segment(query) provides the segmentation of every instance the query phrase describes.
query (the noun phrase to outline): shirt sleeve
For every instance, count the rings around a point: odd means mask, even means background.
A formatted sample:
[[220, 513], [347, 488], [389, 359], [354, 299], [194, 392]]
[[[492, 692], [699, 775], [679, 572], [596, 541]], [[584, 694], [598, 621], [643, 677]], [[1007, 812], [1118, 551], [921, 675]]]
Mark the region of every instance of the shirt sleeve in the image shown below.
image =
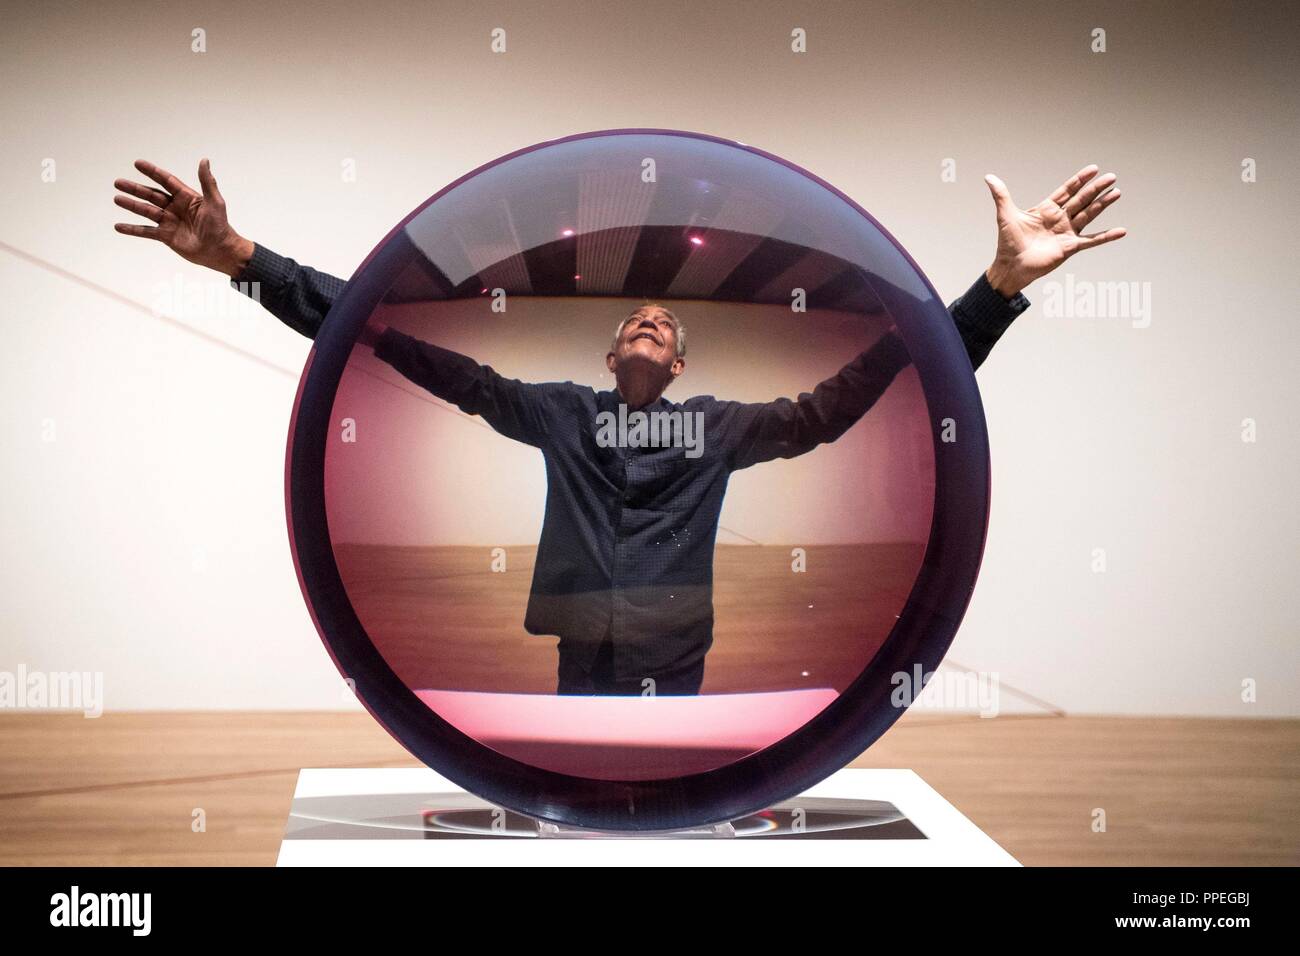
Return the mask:
[[375, 343], [374, 354], [409, 380], [469, 414], [481, 416], [497, 432], [509, 438], [540, 448], [548, 443], [550, 421], [554, 419], [557, 406], [574, 387], [571, 383], [527, 383], [508, 378], [462, 354], [436, 346], [388, 326]]
[[255, 300], [291, 328], [309, 338], [314, 339], [327, 313], [346, 285], [346, 280], [298, 264], [293, 260], [279, 255], [262, 245], [255, 243], [253, 253], [245, 269], [231, 280], [232, 287]]
[[824, 443], [835, 441], [863, 416], [885, 392], [898, 373], [911, 362], [902, 340], [890, 331], [832, 377], [818, 384], [811, 393], [801, 393], [796, 400], [782, 398], [763, 403], [717, 402], [718, 426], [731, 469], [736, 470], [777, 458], [790, 458], [803, 454]]
[[981, 273], [969, 289], [949, 306], [949, 312], [966, 348], [973, 369], [978, 369], [993, 347], [1015, 318], [1029, 307], [1029, 300], [1020, 292], [1009, 300], [991, 286], [985, 273]]

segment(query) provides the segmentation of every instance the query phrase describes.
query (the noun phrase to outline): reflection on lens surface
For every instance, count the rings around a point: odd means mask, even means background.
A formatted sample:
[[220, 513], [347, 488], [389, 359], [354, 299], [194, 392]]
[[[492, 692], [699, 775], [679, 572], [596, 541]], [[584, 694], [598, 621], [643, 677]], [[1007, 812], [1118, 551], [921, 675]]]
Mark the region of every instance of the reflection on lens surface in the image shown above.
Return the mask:
[[969, 354], [943, 303], [906, 253], [859, 205], [813, 175], [764, 152], [699, 133], [619, 129], [570, 137], [511, 153], [456, 181], [403, 221], [355, 273], [320, 329], [295, 405], [286, 493], [296, 568], [330, 656], [370, 712], [418, 758], [461, 786], [558, 824], [643, 833], [738, 817], [778, 802], [847, 764], [887, 730], [920, 690], [897, 685], [937, 669], [971, 596], [988, 524], [988, 441]]

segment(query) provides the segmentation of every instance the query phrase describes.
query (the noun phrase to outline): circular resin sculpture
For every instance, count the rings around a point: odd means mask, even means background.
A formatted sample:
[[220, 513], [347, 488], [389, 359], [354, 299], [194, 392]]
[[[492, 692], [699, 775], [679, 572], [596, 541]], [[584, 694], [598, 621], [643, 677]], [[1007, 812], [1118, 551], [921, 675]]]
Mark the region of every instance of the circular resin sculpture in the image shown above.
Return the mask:
[[[327, 649], [365, 707], [406, 749], [447, 778], [499, 806], [549, 822], [606, 830], [665, 831], [740, 818], [796, 795], [857, 757], [897, 719], [939, 664], [966, 608], [979, 568], [988, 516], [989, 464], [984, 418], [970, 364], [943, 302], [911, 258], [862, 207], [812, 174], [756, 148], [710, 136], [666, 130], [610, 130], [542, 143], [488, 163], [441, 190], [398, 225], [358, 268], [318, 334], [299, 389], [290, 431], [287, 502], [292, 547], [304, 594]], [[662, 374], [676, 375], [657, 398], [644, 392]]]

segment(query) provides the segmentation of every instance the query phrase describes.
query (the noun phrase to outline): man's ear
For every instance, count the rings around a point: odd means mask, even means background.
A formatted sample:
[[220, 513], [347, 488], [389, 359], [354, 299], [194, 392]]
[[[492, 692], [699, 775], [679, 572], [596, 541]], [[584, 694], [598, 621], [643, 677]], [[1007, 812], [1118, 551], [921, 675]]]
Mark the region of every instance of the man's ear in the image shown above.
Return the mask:
[[616, 359], [614, 351], [607, 352], [606, 363], [608, 371], [614, 372], [616, 367]]
[[674, 361], [671, 367], [671, 371], [674, 379], [683, 373], [686, 365], [684, 358], [678, 357]]

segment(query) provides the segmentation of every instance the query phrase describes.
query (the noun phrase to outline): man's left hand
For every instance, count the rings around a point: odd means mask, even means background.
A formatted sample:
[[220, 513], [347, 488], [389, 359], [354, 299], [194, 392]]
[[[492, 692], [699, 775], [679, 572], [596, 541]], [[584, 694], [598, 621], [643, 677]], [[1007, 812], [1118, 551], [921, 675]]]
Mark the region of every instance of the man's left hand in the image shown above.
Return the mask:
[[1085, 234], [1082, 230], [1098, 215], [1121, 196], [1119, 189], [1114, 187], [1116, 176], [1111, 173], [1098, 177], [1098, 166], [1090, 165], [1080, 170], [1040, 203], [1026, 210], [1016, 207], [1004, 182], [992, 173], [985, 177], [996, 205], [998, 229], [998, 245], [995, 260], [986, 273], [989, 283], [1008, 300], [1034, 280], [1051, 272], [1076, 252], [1119, 239], [1127, 234], [1123, 227]]

